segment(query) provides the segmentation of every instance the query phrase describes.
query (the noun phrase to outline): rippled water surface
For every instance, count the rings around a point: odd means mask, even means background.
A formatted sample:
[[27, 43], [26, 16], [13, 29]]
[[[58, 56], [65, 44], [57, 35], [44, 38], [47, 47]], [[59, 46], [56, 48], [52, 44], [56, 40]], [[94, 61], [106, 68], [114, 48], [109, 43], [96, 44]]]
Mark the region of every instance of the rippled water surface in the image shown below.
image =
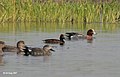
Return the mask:
[[0, 25], [0, 40], [4, 40], [8, 45], [16, 45], [17, 40], [24, 40], [28, 46], [35, 47], [43, 47], [43, 45], [45, 45], [42, 41], [43, 39], [50, 38], [59, 38], [59, 35], [62, 33], [74, 31], [76, 32], [80, 32], [84, 34], [86, 33], [87, 29], [92, 28], [96, 29], [97, 35], [93, 36], [96, 38], [90, 43], [88, 43], [87, 40], [76, 40], [66, 41], [65, 45], [63, 46], [51, 44], [56, 52], [53, 52], [52, 56], [41, 56], [35, 57], [31, 56], [25, 57], [27, 56], [19, 56], [15, 54], [17, 53], [11, 52], [5, 52], [5, 56], [1, 57], [0, 58], [0, 77], [120, 77], [120, 24], [87, 24], [86, 26], [82, 26], [81, 24], [80, 28], [76, 23], [75, 25], [65, 24], [15, 24], [2, 24], [4, 25]]

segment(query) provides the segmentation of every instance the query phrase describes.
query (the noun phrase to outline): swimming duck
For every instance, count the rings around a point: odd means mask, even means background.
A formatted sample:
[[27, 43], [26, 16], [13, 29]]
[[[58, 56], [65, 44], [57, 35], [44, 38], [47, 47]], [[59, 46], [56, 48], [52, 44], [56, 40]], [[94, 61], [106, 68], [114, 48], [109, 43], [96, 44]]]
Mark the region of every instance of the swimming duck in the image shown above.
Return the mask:
[[18, 54], [21, 54], [25, 56], [30, 56], [28, 55], [35, 56], [46, 56], [47, 55], [48, 56], [52, 54], [50, 51], [54, 51], [51, 46], [47, 45], [46, 45], [42, 48], [34, 48], [28, 47], [26, 46], [24, 41], [18, 41], [17, 43], [17, 47], [19, 50]]
[[3, 49], [5, 46], [5, 42], [4, 41], [0, 41], [0, 56], [3, 56], [4, 55], [3, 50]]
[[92, 40], [93, 38], [93, 34], [95, 34], [97, 33], [93, 30], [95, 29], [90, 29], [87, 31], [87, 35], [84, 37], [88, 40]]
[[3, 49], [2, 47], [3, 52], [17, 52], [18, 56], [20, 54], [26, 55], [24, 56], [29, 56], [30, 54], [29, 49], [30, 51], [30, 48], [26, 46], [24, 41], [21, 40], [17, 42], [17, 46], [5, 45], [4, 45]]
[[65, 33], [67, 38], [70, 40], [75, 37], [77, 40], [78, 38], [79, 37], [83, 37], [84, 35], [79, 33], [73, 32], [69, 32]]
[[70, 40], [74, 37], [79, 38], [85, 38], [89, 40], [93, 38], [93, 34], [95, 34], [97, 33], [93, 30], [95, 29], [90, 29], [87, 31], [87, 35], [86, 35], [79, 33], [73, 32], [69, 32], [65, 33], [69, 40]]
[[[3, 44], [5, 43], [0, 41], [0, 54], [2, 52], [3, 52], [2, 49], [3, 47], [4, 52], [17, 52], [18, 55], [22, 55], [27, 56], [31, 55], [32, 56], [48, 56], [52, 54], [51, 51], [54, 51], [51, 46], [47, 45], [46, 45], [42, 48], [33, 48], [26, 46], [24, 41], [21, 40], [17, 42], [17, 46], [16, 47], [14, 46], [5, 45]], [[2, 54], [3, 54], [3, 53], [2, 53]]]
[[44, 43], [57, 44], [63, 45], [65, 42], [64, 40], [65, 38], [63, 34], [61, 34], [59, 38], [60, 39], [47, 39], [43, 40], [44, 42]]
[[4, 46], [3, 51], [6, 52], [15, 52], [19, 53], [19, 52], [23, 51], [25, 45], [24, 41], [18, 41], [17, 44], [17, 46], [7, 45]]
[[53, 53], [50, 52], [55, 50], [52, 49], [52, 46], [46, 45], [44, 45], [43, 48], [32, 48], [31, 51], [31, 56], [49, 56]]

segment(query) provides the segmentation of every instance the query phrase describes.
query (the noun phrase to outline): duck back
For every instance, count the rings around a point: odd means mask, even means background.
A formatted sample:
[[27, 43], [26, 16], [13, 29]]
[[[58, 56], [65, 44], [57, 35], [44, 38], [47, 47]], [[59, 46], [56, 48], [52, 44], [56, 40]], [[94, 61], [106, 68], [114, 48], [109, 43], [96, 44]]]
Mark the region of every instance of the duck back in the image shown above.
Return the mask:
[[42, 40], [46, 43], [51, 43], [55, 44], [60, 43], [60, 40], [56, 39], [45, 39], [47, 40]]
[[32, 56], [43, 56], [44, 55], [43, 50], [44, 49], [38, 48], [32, 48], [31, 55]]

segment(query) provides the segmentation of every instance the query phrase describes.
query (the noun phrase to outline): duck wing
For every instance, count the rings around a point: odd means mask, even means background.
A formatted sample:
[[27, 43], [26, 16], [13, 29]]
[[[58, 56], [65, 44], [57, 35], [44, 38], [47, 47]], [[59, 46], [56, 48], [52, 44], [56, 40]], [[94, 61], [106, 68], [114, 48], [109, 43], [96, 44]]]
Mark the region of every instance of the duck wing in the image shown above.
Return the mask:
[[18, 50], [18, 48], [14, 46], [9, 45], [5, 45], [5, 47], [3, 49], [4, 52], [17, 52]]
[[57, 39], [46, 39], [42, 41], [44, 41], [44, 43], [59, 43], [61, 41]]
[[43, 56], [44, 54], [44, 52], [42, 48], [32, 48], [31, 51], [31, 55], [34, 56]]

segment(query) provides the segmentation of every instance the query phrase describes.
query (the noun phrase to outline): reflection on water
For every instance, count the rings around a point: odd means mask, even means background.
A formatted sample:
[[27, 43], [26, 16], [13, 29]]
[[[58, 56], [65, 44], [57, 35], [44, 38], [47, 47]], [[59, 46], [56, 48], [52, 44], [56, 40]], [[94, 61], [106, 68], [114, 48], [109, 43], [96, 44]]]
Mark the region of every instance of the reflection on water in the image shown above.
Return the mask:
[[43, 62], [48, 62], [50, 57], [51, 56], [43, 56]]
[[103, 24], [99, 23], [87, 24], [78, 23], [74, 24], [68, 23], [61, 24], [63, 23], [4, 23], [0, 24], [0, 32], [5, 33], [10, 33], [8, 32], [12, 33], [17, 34], [15, 33], [26, 32], [56, 32], [61, 31], [59, 32], [74, 31], [82, 31], [87, 30], [91, 28], [95, 29], [96, 30], [111, 31], [116, 31], [117, 28], [120, 27], [119, 24]]
[[3, 65], [4, 65], [4, 63], [3, 56], [0, 56], [0, 66]]
[[[91, 41], [80, 39], [82, 40], [72, 40], [70, 41], [66, 40], [65, 46], [61, 46], [57, 44], [49, 44], [52, 46], [56, 52], [53, 52], [52, 56], [39, 56], [35, 57], [31, 56], [25, 57], [27, 56], [19, 56], [14, 53], [6, 52], [4, 57], [0, 57], [0, 63], [4, 63], [4, 66], [0, 66], [0, 77], [8, 77], [6, 76], [15, 77], [65, 77], [119, 77], [120, 75], [120, 55], [119, 57], [120, 51], [120, 25], [118, 24], [101, 24], [97, 23], [91, 24], [86, 24], [86, 26], [78, 23], [73, 25], [68, 23], [64, 24], [60, 24], [55, 23], [51, 24], [47, 23], [13, 23], [8, 23], [10, 24], [5, 23], [0, 25], [0, 40], [4, 40], [7, 44], [12, 45], [16, 45], [17, 40], [24, 40], [28, 46], [33, 47], [40, 47], [42, 48], [44, 46], [43, 39], [52, 38], [59, 38], [60, 33], [71, 32], [71, 31], [80, 32], [86, 34], [86, 32], [89, 28], [93, 28], [97, 31], [97, 35], [93, 36], [96, 38]], [[2, 73], [5, 72], [12, 72], [12, 75], [6, 75]], [[13, 74], [16, 73], [18, 74]]]
[[88, 43], [92, 43], [94, 41], [92, 40], [87, 40]]

